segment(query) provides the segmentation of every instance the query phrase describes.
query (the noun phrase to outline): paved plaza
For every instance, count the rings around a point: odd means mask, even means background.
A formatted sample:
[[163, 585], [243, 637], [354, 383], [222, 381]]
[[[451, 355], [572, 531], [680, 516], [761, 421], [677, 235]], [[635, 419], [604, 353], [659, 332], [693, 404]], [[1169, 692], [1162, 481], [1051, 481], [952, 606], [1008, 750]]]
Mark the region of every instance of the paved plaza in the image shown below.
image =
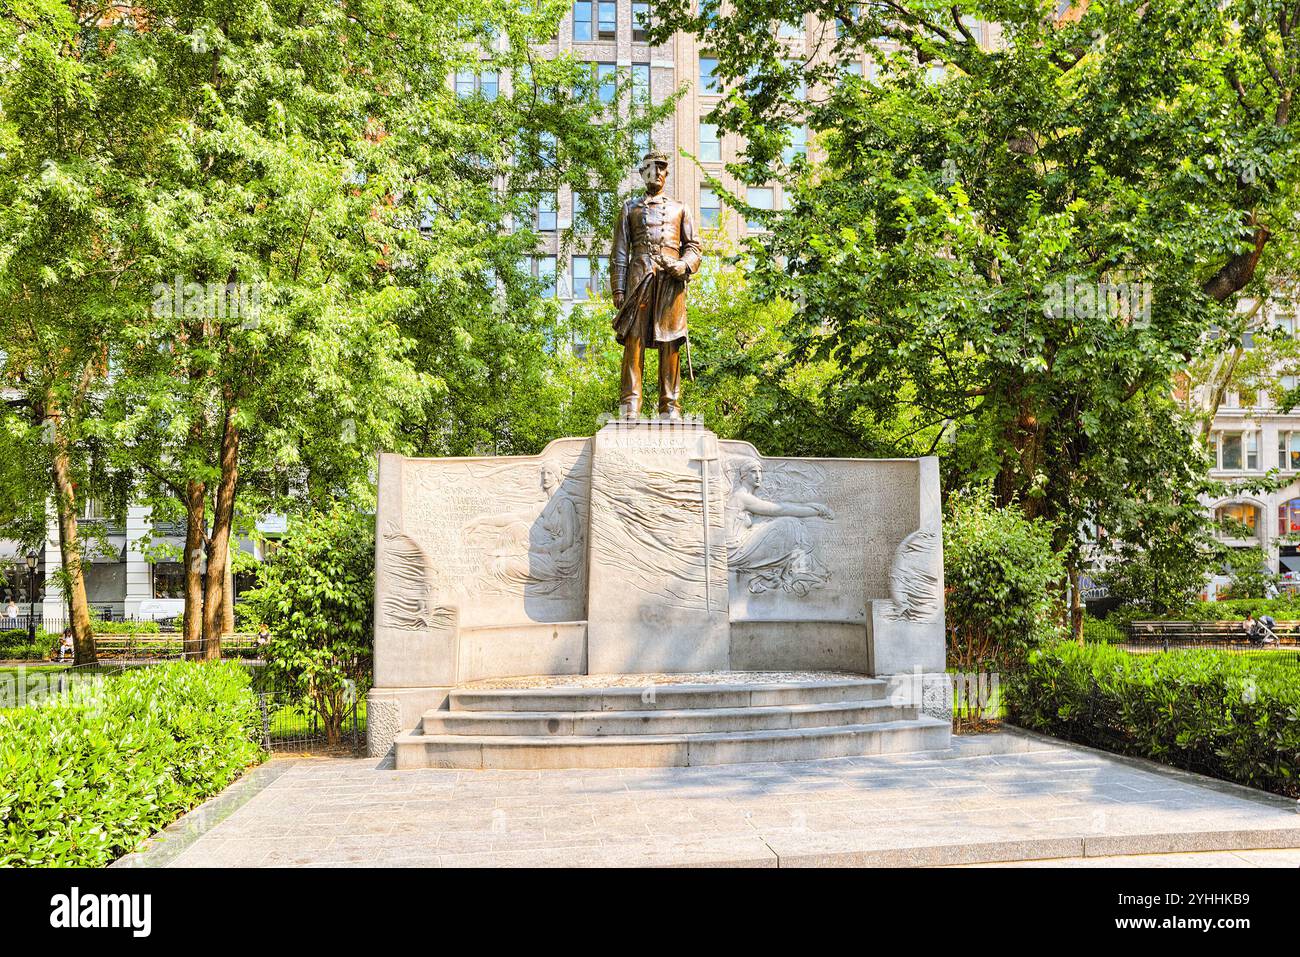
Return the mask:
[[526, 771], [395, 770], [376, 759], [275, 758], [181, 821], [115, 866], [689, 866], [950, 865], [1024, 861], [1091, 866], [1300, 866], [1300, 814], [1294, 802], [1184, 773], [1014, 732], [960, 738], [950, 752], [769, 764], [655, 769]]

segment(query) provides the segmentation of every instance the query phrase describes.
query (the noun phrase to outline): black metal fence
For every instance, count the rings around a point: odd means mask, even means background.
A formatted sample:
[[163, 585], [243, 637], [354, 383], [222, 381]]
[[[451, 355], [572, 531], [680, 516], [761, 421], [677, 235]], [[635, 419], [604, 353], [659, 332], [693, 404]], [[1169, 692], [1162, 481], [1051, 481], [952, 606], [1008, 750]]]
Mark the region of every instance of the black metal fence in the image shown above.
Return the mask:
[[1270, 667], [1282, 667], [1295, 670], [1300, 678], [1300, 645], [1275, 641], [1263, 642], [1245, 639], [1154, 637], [1146, 639], [1131, 638], [1120, 646], [1131, 653], [1146, 654], [1199, 649], [1252, 658]]
[[[344, 694], [343, 707], [332, 736], [302, 690], [287, 685], [258, 661], [241, 661], [249, 671], [257, 701], [259, 715], [258, 736], [264, 748], [271, 751], [357, 753], [364, 749], [366, 733], [366, 706], [363, 692]], [[0, 673], [0, 709], [27, 706], [54, 697], [89, 695], [104, 687], [103, 681], [132, 669], [185, 659], [179, 654], [130, 660], [102, 661], [87, 665], [72, 665], [59, 669], [9, 669]]]
[[331, 741], [324, 724], [308, 702], [292, 692], [260, 692], [258, 697], [261, 722], [262, 744], [267, 750], [292, 752], [330, 750], [357, 752], [365, 747], [366, 719], [364, 698], [358, 697], [347, 703], [341, 718], [336, 739]]

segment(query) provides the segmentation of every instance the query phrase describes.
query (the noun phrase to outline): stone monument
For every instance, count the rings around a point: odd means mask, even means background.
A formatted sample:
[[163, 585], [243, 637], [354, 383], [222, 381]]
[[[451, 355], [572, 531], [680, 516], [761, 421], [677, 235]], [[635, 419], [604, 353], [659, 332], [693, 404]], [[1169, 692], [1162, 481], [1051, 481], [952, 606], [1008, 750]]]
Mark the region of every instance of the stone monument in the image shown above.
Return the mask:
[[[767, 458], [746, 442], [720, 440], [699, 422], [617, 418], [589, 439], [558, 439], [537, 456], [446, 459], [381, 456], [377, 513], [375, 683], [369, 697], [370, 749], [384, 755], [398, 738], [428, 727], [430, 713], [459, 713], [455, 695], [487, 685], [563, 687], [569, 676], [575, 687], [627, 686], [633, 675], [690, 675], [737, 673], [849, 676], [884, 679], [891, 698], [907, 695], [917, 714], [947, 721], [951, 702], [945, 670], [941, 524], [937, 458], [884, 460]], [[603, 699], [576, 711], [608, 709]], [[515, 702], [505, 710], [544, 710]], [[745, 676], [727, 674], [728, 688]]]
[[[664, 195], [668, 158], [650, 151], [640, 166], [646, 192], [623, 204], [611, 256], [616, 335], [624, 348], [619, 415], [590, 438], [557, 439], [537, 456], [428, 459], [381, 455], [377, 506], [374, 686], [368, 697], [368, 743], [374, 756], [395, 752], [397, 767], [552, 767], [690, 764], [806, 758], [947, 747], [952, 699], [946, 674], [939, 480], [937, 458], [886, 460], [765, 458], [749, 443], [723, 440], [681, 411], [679, 349], [686, 341], [685, 289], [701, 258], [689, 210]], [[645, 348], [659, 349], [659, 419], [640, 418]]]

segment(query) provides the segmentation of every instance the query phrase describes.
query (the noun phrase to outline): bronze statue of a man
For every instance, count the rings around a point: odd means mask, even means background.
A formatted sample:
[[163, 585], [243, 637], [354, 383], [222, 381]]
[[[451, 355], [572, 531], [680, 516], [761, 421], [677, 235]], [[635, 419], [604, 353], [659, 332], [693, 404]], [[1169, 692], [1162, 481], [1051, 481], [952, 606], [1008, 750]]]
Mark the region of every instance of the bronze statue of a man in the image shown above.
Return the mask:
[[654, 150], [645, 155], [638, 169], [646, 186], [644, 194], [630, 199], [623, 205], [616, 225], [611, 256], [611, 285], [616, 313], [613, 323], [618, 342], [624, 346], [621, 376], [620, 415], [634, 417], [640, 414], [643, 392], [644, 351], [648, 347], [659, 348], [658, 411], [673, 420], [681, 419], [681, 384], [679, 350], [687, 335], [686, 284], [701, 264], [701, 248], [692, 217], [685, 205], [663, 195], [668, 173], [668, 156]]

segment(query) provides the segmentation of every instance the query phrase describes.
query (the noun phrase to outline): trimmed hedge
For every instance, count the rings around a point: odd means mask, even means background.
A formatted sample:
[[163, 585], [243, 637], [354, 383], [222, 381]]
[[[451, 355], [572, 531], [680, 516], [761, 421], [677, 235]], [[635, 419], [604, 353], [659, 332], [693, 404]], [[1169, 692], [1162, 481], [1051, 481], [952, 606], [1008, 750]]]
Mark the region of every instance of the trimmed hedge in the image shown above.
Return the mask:
[[102, 866], [135, 849], [143, 840], [230, 784], [245, 768], [261, 760], [258, 707], [245, 668], [231, 664], [176, 663], [136, 669], [90, 686], [90, 692], [72, 694], [0, 714], [0, 866]]
[[1267, 656], [1238, 656], [1203, 650], [1138, 655], [1105, 645], [1084, 645], [1062, 642], [1031, 652], [1024, 669], [1008, 677], [1006, 688], [1009, 712], [1015, 722], [1030, 729], [1123, 754], [1145, 757], [1182, 768], [1294, 797], [1300, 795], [1300, 686], [1293, 669], [1278, 668]]
[[107, 621], [92, 617], [91, 624], [93, 634], [100, 635], [158, 634], [160, 634], [160, 623], [154, 620], [134, 621]]
[[29, 643], [29, 632], [25, 629], [10, 629], [0, 632], [0, 660], [29, 660], [50, 658], [57, 648], [60, 636], [37, 628], [35, 644]]

